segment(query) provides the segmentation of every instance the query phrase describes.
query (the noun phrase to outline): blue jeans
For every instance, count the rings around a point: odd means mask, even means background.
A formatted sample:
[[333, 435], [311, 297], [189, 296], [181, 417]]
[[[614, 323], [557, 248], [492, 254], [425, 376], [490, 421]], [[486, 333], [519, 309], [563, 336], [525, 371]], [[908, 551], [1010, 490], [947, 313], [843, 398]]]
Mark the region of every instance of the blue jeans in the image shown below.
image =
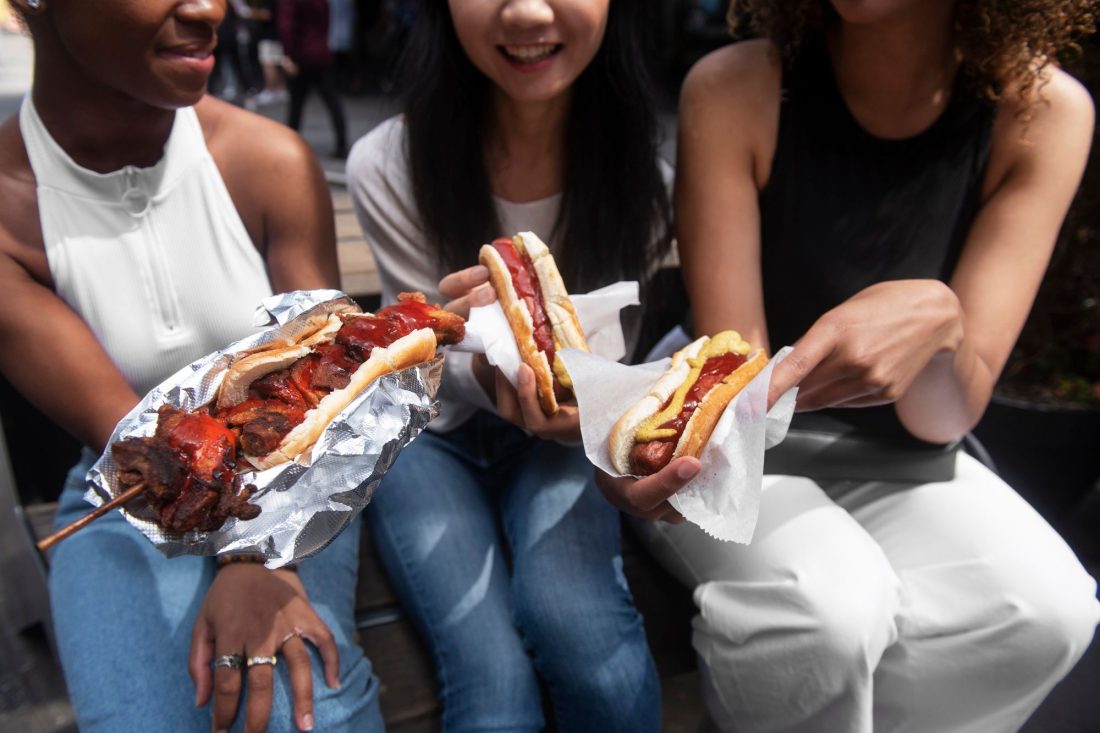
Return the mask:
[[[216, 571], [211, 558], [189, 556], [167, 559], [117, 512], [111, 512], [60, 543], [52, 553], [49, 580], [52, 612], [63, 669], [81, 732], [155, 731], [162, 733], [211, 730], [211, 707], [196, 708], [188, 664], [192, 624]], [[358, 523], [354, 523], [323, 551], [302, 564], [299, 573], [313, 606], [335, 636], [340, 654], [340, 690], [330, 690], [322, 680], [320, 658], [312, 648], [315, 731], [381, 731], [383, 727], [378, 701], [378, 683], [354, 638], [354, 610], [358, 555]], [[70, 471], [54, 525], [63, 526], [92, 508], [83, 499], [84, 477], [94, 457], [86, 450], [82, 461]], [[276, 666], [276, 680], [269, 730], [295, 731], [287, 665]], [[233, 730], [243, 730], [246, 703], [243, 698]]]
[[424, 432], [400, 454], [365, 511], [371, 533], [390, 578], [434, 656], [444, 707], [444, 731], [535, 731], [544, 727], [539, 679], [545, 684], [559, 731], [656, 732], [660, 725], [660, 689], [639, 614], [633, 606], [621, 568], [619, 515], [600, 495], [593, 482], [593, 469], [581, 449], [532, 438], [490, 413], [479, 412], [460, 428], [443, 435]]

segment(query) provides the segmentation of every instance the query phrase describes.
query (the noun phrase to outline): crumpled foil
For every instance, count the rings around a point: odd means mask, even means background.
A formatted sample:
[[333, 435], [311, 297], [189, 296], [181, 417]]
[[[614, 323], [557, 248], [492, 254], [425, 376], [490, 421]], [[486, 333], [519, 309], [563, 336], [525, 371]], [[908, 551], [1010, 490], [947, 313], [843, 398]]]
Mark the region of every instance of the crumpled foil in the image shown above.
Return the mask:
[[[369, 503], [372, 494], [402, 448], [415, 438], [438, 412], [437, 394], [444, 360], [440, 358], [377, 379], [332, 421], [317, 441], [310, 455], [266, 470], [241, 472], [241, 483], [257, 486], [250, 502], [261, 506], [262, 512], [251, 521], [229, 517], [220, 529], [210, 532], [168, 533], [157, 523], [155, 514], [140, 495], [122, 509], [124, 517], [168, 557], [250, 552], [263, 555], [267, 568], [277, 568], [320, 552]], [[116, 427], [108, 445], [125, 438], [151, 436], [155, 431], [158, 408], [166, 403], [191, 411], [213, 400], [227, 368], [236, 353], [300, 332], [306, 315], [318, 312], [361, 312], [353, 300], [338, 290], [311, 290], [280, 294], [264, 300], [257, 312], [257, 326], [274, 323], [272, 327], [234, 343], [183, 368], [152, 390]], [[98, 507], [121, 493], [117, 480], [117, 467], [108, 448], [89, 471], [85, 499]]]

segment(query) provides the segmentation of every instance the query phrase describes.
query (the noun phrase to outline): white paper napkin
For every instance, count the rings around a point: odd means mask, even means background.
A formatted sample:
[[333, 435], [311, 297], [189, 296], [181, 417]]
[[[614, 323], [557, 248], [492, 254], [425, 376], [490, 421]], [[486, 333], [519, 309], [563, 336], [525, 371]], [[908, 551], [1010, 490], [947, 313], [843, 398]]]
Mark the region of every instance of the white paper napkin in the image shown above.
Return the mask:
[[[570, 295], [590, 350], [601, 357], [616, 362], [625, 355], [625, 344], [619, 314], [624, 307], [639, 304], [639, 290], [637, 281], [625, 281], [612, 284], [586, 294]], [[498, 301], [486, 306], [472, 308], [467, 322], [464, 340], [451, 349], [485, 354], [489, 363], [499, 368], [513, 386], [517, 385], [518, 369], [521, 361], [512, 331]]]
[[[792, 348], [786, 347], [742, 390], [724, 412], [701, 456], [702, 470], [690, 483], [670, 499], [670, 503], [686, 518], [717, 539], [747, 543], [751, 540], [758, 516], [763, 470], [764, 450], [782, 442], [792, 417], [797, 389], [792, 389], [781, 397], [770, 412], [766, 412], [768, 386], [774, 365], [787, 356]], [[622, 476], [612, 467], [607, 443], [612, 427], [626, 410], [644, 396], [655, 380], [667, 369], [670, 359], [633, 366], [626, 366], [596, 355], [568, 349], [559, 353], [573, 381], [579, 409], [583, 442], [588, 459], [600, 469], [614, 476]]]

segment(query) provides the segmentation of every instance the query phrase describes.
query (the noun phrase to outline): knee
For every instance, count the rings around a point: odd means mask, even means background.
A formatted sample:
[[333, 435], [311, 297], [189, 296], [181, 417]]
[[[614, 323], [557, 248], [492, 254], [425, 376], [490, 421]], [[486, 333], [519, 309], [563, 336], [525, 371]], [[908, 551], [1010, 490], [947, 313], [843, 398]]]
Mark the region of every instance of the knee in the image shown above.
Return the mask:
[[710, 667], [726, 665], [743, 670], [755, 663], [767, 667], [787, 663], [816, 676], [815, 670], [829, 670], [830, 677], [836, 673], [870, 675], [885, 649], [897, 640], [896, 615], [900, 601], [900, 583], [884, 562], [866, 562], [828, 576], [817, 573], [796, 573], [770, 583], [707, 583], [696, 590], [696, 601], [702, 613], [696, 618], [694, 640], [697, 651]]
[[632, 604], [625, 589], [610, 583], [598, 590], [585, 588], [566, 591], [545, 586], [518, 586], [513, 589], [513, 604], [517, 625], [533, 652], [538, 669], [553, 684], [593, 690], [607, 700], [622, 695], [632, 695], [647, 681], [652, 665], [640, 616]]
[[1095, 596], [1096, 582], [1078, 565], [1068, 577], [1064, 574], [1052, 581], [1050, 577], [1029, 576], [1025, 573], [1016, 574], [1007, 590], [1007, 619], [1002, 619], [1006, 635], [1005, 645], [1014, 651], [1020, 662], [1015, 668], [1029, 671], [1045, 679], [1049, 677], [1059, 678], [1068, 672], [1085, 651], [1092, 641], [1100, 614], [1100, 605]]

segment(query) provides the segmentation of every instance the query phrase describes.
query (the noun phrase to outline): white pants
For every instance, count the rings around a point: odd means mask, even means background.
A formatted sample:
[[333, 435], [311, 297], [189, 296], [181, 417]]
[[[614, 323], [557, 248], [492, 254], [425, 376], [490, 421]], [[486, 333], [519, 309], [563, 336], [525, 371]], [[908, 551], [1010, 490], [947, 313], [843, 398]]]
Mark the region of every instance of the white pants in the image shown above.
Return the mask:
[[836, 482], [824, 488], [803, 477], [766, 476], [759, 523], [750, 546], [714, 541], [693, 525], [640, 524], [649, 548], [681, 581], [695, 587], [694, 645], [701, 663], [708, 708], [717, 726], [728, 731], [996, 733], [1017, 730], [1089, 646], [1100, 614], [1095, 583], [1057, 533], [1010, 488], [974, 459], [960, 452], [954, 481], [917, 485], [876, 482]]

